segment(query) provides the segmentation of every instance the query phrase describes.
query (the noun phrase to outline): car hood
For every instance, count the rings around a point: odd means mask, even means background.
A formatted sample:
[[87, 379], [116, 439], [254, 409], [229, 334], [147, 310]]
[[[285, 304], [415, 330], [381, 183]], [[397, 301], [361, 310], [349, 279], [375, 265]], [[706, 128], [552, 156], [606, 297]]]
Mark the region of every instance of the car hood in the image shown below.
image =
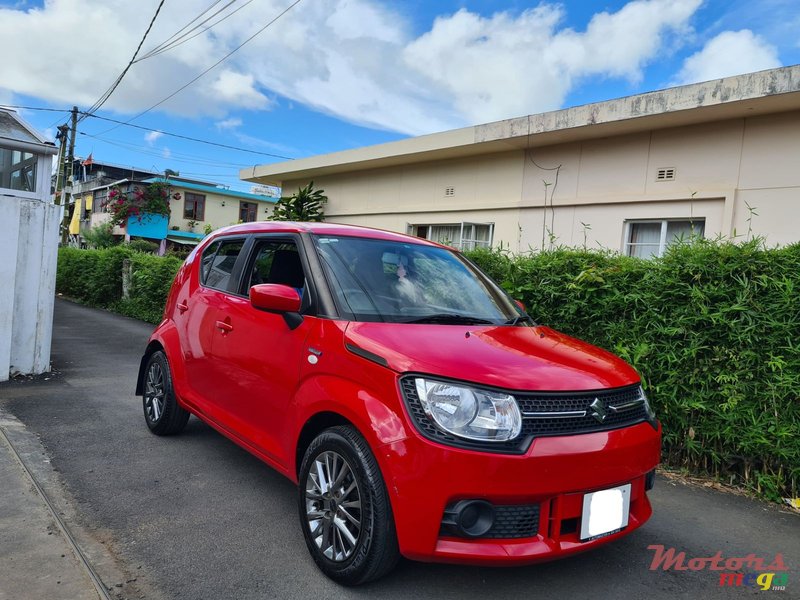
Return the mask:
[[385, 364], [394, 371], [423, 373], [509, 389], [536, 391], [575, 391], [605, 389], [637, 383], [640, 379], [631, 366], [610, 353], [547, 327], [477, 326], [352, 322], [345, 331], [345, 341], [351, 350]]

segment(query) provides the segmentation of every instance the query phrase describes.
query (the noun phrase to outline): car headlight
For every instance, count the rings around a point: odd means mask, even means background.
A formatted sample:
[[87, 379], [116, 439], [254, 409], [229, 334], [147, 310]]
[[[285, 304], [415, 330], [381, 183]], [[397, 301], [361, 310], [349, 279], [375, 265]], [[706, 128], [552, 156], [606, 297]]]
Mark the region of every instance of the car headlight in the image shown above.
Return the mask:
[[469, 440], [503, 442], [513, 439], [519, 435], [522, 425], [522, 417], [515, 398], [508, 394], [478, 389], [470, 386], [416, 377], [414, 381], [420, 402], [426, 414], [437, 427], [450, 434]]
[[651, 406], [646, 394], [641, 386], [639, 389], [641, 400], [642, 398], [648, 422], [652, 425], [657, 428], [657, 421], [655, 413]]

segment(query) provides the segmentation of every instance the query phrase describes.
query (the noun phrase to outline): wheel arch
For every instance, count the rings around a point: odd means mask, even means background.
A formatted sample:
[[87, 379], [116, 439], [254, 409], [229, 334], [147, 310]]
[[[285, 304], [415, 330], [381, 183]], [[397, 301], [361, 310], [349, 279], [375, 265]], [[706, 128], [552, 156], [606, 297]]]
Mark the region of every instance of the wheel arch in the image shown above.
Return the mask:
[[312, 415], [305, 423], [299, 433], [295, 450], [295, 461], [293, 472], [296, 479], [299, 479], [299, 473], [303, 458], [308, 447], [315, 438], [326, 429], [340, 425], [350, 426], [363, 436], [365, 436], [354, 423], [339, 413], [327, 410]]
[[135, 395], [139, 396], [143, 394], [145, 370], [148, 361], [153, 354], [158, 351], [164, 351], [164, 347], [159, 340], [150, 340], [141, 359], [137, 378]]

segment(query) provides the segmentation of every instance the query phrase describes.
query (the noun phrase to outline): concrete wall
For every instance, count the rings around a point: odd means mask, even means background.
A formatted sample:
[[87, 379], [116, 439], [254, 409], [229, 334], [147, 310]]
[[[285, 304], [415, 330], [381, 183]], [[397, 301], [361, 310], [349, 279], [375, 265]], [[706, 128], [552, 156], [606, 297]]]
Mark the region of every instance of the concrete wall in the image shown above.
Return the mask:
[[[185, 193], [205, 195], [205, 212], [203, 221], [198, 221], [194, 228], [194, 233], [203, 233], [206, 224], [210, 224], [214, 230], [230, 225], [238, 223], [239, 219], [240, 198], [233, 197], [204, 192], [183, 189], [178, 185], [173, 185], [173, 193], [177, 191], [182, 195], [180, 200], [171, 200], [170, 204], [171, 212], [169, 227], [177, 226], [181, 231], [189, 231], [189, 219], [183, 219]], [[272, 202], [256, 201], [258, 205], [256, 220], [262, 221], [268, 219], [271, 214], [273, 206]]]
[[[725, 120], [507, 152], [315, 177], [315, 185], [330, 197], [325, 216], [329, 221], [367, 225], [405, 232], [409, 224], [455, 223], [465, 221], [495, 223], [494, 242], [518, 251], [542, 247], [543, 227], [546, 247], [552, 234], [556, 243], [623, 250], [626, 221], [634, 219], [705, 218], [705, 237], [746, 235], [750, 226], [753, 234], [764, 236], [769, 245], [800, 242], [800, 121], [800, 111]], [[660, 168], [675, 168], [675, 180], [658, 182], [656, 174]], [[308, 183], [303, 178], [284, 182], [284, 194]], [[748, 224], [748, 204], [758, 212]]]
[[61, 207], [37, 200], [4, 196], [0, 206], [0, 221], [3, 225], [3, 234], [0, 238], [0, 281], [4, 283], [0, 287], [0, 381], [6, 380], [15, 373], [40, 374], [49, 370], [58, 237]]

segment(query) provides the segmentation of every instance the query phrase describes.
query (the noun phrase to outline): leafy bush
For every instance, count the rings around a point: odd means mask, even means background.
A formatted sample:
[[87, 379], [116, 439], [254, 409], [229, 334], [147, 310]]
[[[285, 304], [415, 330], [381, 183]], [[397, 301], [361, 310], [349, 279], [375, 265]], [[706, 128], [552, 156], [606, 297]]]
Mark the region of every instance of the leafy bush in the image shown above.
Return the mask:
[[116, 246], [108, 249], [98, 250], [84, 250], [68, 247], [59, 248], [56, 282], [57, 291], [92, 306], [106, 307], [119, 300], [122, 295], [122, 261], [132, 254], [131, 250], [123, 246]]
[[[170, 286], [183, 261], [174, 257], [162, 257], [134, 251], [128, 245], [102, 250], [83, 250], [67, 247], [59, 248], [56, 290], [68, 297], [91, 306], [106, 308], [153, 323], [160, 321]], [[130, 261], [131, 273], [129, 297], [122, 299], [122, 282], [123, 262], [126, 258]]]
[[149, 322], [156, 323], [160, 322], [168, 293], [174, 277], [183, 261], [174, 257], [162, 257], [140, 253], [130, 255], [131, 275], [129, 298], [121, 300], [114, 308], [122, 314]]
[[321, 189], [313, 189], [313, 181], [306, 186], [298, 189], [296, 193], [291, 196], [279, 198], [273, 209], [272, 219], [278, 221], [294, 221], [307, 222], [314, 221], [319, 222], [324, 220], [323, 210], [328, 198]]
[[101, 249], [108, 248], [117, 244], [118, 242], [113, 233], [113, 223], [107, 222], [95, 226], [83, 233], [83, 237], [90, 247], [97, 249]]
[[132, 250], [136, 252], [148, 253], [153, 254], [157, 252], [160, 246], [157, 243], [143, 239], [133, 239], [128, 243], [128, 247]]
[[800, 305], [800, 244], [768, 250], [757, 240], [744, 243], [702, 241], [672, 246], [663, 258], [649, 261], [604, 252], [561, 249], [517, 256], [501, 251], [476, 250], [467, 254], [516, 298], [522, 300], [535, 320], [610, 350], [626, 359], [639, 371], [664, 427], [663, 460], [670, 466], [708, 473], [721, 479], [741, 483], [773, 501], [784, 495], [797, 496], [800, 479]]

